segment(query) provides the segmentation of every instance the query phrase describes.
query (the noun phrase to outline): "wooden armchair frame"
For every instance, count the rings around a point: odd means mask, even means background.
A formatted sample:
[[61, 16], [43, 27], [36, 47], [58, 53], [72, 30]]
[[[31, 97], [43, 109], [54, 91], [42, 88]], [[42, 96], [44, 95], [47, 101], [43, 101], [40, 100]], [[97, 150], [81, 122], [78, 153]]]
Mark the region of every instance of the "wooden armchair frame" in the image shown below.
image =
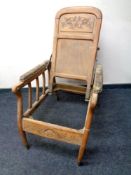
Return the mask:
[[[54, 42], [53, 53], [49, 61], [47, 61], [35, 67], [35, 68], [24, 74], [20, 78], [20, 82], [12, 88], [13, 93], [15, 93], [17, 97], [17, 115], [18, 127], [20, 135], [23, 143], [28, 149], [29, 147], [26, 136], [26, 132], [38, 135], [47, 138], [63, 141], [68, 143], [80, 145], [77, 161], [79, 165], [83, 157], [90, 131], [92, 118], [93, 116], [93, 112], [97, 103], [98, 95], [102, 90], [102, 80], [103, 82], [102, 73], [102, 65], [95, 65], [96, 54], [98, 42], [102, 16], [100, 11], [93, 7], [72, 7], [70, 8], [66, 8], [59, 11], [56, 16], [56, 24]], [[85, 94], [86, 100], [88, 99], [89, 103], [88, 104], [86, 117], [85, 124], [83, 128], [79, 130], [45, 122], [36, 120], [30, 117], [36, 109], [46, 97], [48, 94], [60, 90], [62, 90], [80, 94]], [[57, 43], [58, 39], [69, 39], [77, 41], [78, 40], [87, 40], [92, 41], [90, 50], [91, 54], [90, 56], [93, 62], [89, 62], [89, 66], [87, 65], [89, 69], [89, 73], [90, 77], [87, 78], [85, 75], [78, 76], [73, 74], [61, 73], [57, 70], [61, 70], [57, 61], [58, 60], [61, 62], [59, 55], [62, 57], [61, 53], [56, 54], [57, 50], [61, 48], [61, 44]], [[84, 21], [85, 26], [82, 28], [76, 25], [76, 30], [73, 34], [74, 29], [64, 25], [60, 23], [60, 19], [64, 16], [64, 20], [68, 18], [72, 18], [77, 19], [71, 15], [79, 15], [82, 20], [86, 17], [94, 21], [94, 25], [90, 24], [90, 21]], [[57, 77], [69, 78], [79, 80], [87, 80], [87, 86], [79, 86], [60, 83], [55, 82]], [[21, 90], [24, 86], [28, 85], [28, 107], [26, 111], [23, 111], [23, 100]], [[36, 83], [36, 98], [34, 104], [32, 101], [32, 83], [35, 79]], [[42, 80], [43, 84], [42, 89], [42, 93], [40, 96], [39, 89], [39, 78], [42, 74]], [[48, 78], [49, 86], [47, 89], [45, 86], [45, 82], [46, 80], [45, 75], [45, 71], [48, 71]], [[89, 31], [86, 33], [85, 29], [88, 29], [88, 24], [93, 28], [92, 31]], [[58, 25], [62, 29], [58, 33]], [[81, 66], [81, 70], [77, 73], [82, 72], [82, 67]], [[85, 34], [81, 33], [83, 29]], [[77, 30], [80, 29], [81, 31]]]

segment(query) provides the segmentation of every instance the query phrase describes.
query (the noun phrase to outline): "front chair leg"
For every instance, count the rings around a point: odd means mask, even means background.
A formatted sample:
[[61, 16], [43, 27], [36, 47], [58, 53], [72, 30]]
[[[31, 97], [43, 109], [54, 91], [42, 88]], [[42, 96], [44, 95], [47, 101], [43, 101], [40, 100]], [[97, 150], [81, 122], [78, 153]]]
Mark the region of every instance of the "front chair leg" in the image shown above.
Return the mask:
[[88, 107], [86, 117], [83, 136], [82, 141], [82, 143], [79, 150], [77, 162], [78, 162], [78, 165], [82, 164], [81, 163], [81, 161], [83, 157], [86, 147], [86, 146], [89, 136], [90, 129], [93, 116], [93, 113], [97, 102], [98, 96], [98, 94], [93, 93], [91, 96]]
[[81, 162], [85, 152], [87, 142], [89, 135], [89, 130], [85, 129], [82, 140], [82, 143], [79, 149], [79, 151], [77, 161], [78, 165], [81, 165]]
[[30, 148], [30, 147], [27, 140], [26, 134], [22, 129], [21, 132], [19, 128], [19, 133], [21, 137], [23, 145], [28, 149]]
[[28, 150], [30, 146], [29, 145], [27, 141], [26, 134], [23, 130], [22, 123], [23, 108], [23, 104], [22, 95], [20, 91], [17, 91], [16, 96], [17, 94], [17, 121], [19, 133], [21, 137], [23, 145], [24, 145]]

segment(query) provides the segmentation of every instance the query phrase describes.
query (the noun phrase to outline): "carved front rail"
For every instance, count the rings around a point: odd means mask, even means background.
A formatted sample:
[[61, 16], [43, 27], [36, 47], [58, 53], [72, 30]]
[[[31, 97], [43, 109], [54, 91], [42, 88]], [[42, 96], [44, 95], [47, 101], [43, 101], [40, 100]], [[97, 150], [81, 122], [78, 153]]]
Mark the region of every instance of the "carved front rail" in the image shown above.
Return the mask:
[[[22, 139], [23, 144], [28, 147], [28, 145], [25, 133], [23, 130], [22, 125], [22, 119], [23, 117], [27, 117], [31, 115], [36, 108], [37, 108], [47, 95], [48, 93], [48, 88], [46, 91], [45, 84], [45, 71], [48, 70], [48, 75], [49, 77], [49, 73], [50, 61], [49, 61], [44, 62], [44, 63], [37, 66], [21, 76], [20, 78], [20, 82], [12, 88], [12, 92], [17, 96], [17, 117], [18, 129]], [[24, 113], [23, 108], [23, 100], [22, 93], [21, 91], [24, 86], [28, 85], [28, 106], [26, 111]], [[30, 83], [35, 80], [36, 82], [36, 97], [34, 102], [32, 102], [32, 84]], [[42, 74], [42, 93], [40, 96], [39, 91], [39, 76], [41, 76]]]

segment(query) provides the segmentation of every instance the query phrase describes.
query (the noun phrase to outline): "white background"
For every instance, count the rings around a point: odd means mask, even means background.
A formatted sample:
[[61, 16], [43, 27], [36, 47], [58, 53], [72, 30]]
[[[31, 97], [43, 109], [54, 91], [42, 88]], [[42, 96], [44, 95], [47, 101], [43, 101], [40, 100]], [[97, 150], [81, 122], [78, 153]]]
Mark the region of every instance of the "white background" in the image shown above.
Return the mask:
[[52, 43], [54, 27], [54, 18], [57, 11], [61, 8], [71, 6], [81, 6], [83, 5], [94, 6], [102, 10], [103, 16], [103, 23], [101, 32], [100, 43], [99, 41], [100, 50], [98, 55], [98, 59], [100, 63], [102, 63], [104, 70], [104, 84], [131, 83], [131, 0], [53, 0], [12, 0], [0, 0], [0, 88], [10, 88], [17, 82], [20, 75], [31, 68], [49, 58], [52, 51]]

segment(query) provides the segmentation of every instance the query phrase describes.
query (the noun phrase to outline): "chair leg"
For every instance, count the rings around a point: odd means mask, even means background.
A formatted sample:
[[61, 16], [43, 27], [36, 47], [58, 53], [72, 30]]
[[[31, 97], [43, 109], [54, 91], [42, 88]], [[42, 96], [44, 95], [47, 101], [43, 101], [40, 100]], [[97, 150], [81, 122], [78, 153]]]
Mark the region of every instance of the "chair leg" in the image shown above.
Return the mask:
[[56, 82], [55, 77], [51, 77], [49, 81], [49, 87], [48, 85], [49, 89], [49, 93], [47, 94], [52, 95], [53, 91], [53, 86]]
[[55, 93], [57, 101], [59, 101], [60, 100], [59, 95], [57, 90]]
[[22, 95], [20, 91], [18, 91], [16, 95], [17, 95], [17, 122], [19, 133], [21, 137], [23, 145], [28, 149], [29, 149], [29, 145], [27, 141], [26, 134], [23, 130], [22, 123], [23, 109], [23, 104]]
[[17, 120], [18, 124], [18, 128], [21, 139], [24, 146], [28, 149], [30, 148], [29, 144], [28, 143], [25, 131], [23, 131], [22, 124], [22, 120], [19, 116], [18, 118], [18, 122]]
[[86, 146], [88, 139], [91, 126], [92, 119], [93, 117], [93, 113], [97, 102], [98, 94], [92, 94], [92, 95], [89, 102], [87, 111], [85, 123], [83, 136], [82, 141], [82, 143], [79, 150], [78, 158], [77, 160], [79, 166], [83, 157]]
[[80, 145], [77, 161], [78, 165], [81, 165], [81, 162], [85, 152], [87, 142], [89, 135], [89, 130], [86, 130], [86, 128], [83, 136], [81, 147]]
[[81, 161], [84, 155], [85, 149], [85, 147], [80, 146], [79, 152], [77, 160], [78, 167], [79, 166], [81, 165]]
[[22, 141], [23, 144], [28, 150], [30, 147], [27, 140], [26, 133], [23, 131], [19, 131]]

